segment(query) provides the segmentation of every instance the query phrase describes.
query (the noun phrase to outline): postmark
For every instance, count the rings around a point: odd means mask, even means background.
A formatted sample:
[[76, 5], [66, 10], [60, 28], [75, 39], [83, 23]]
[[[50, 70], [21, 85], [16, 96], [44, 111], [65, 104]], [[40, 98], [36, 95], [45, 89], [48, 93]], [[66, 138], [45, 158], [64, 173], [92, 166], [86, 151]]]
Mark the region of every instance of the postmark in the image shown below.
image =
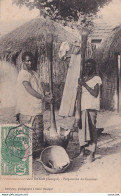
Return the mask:
[[5, 124], [7, 125], [1, 125], [0, 145], [1, 149], [1, 173], [0, 177], [20, 177], [18, 178], [25, 177], [31, 177], [32, 175], [32, 131], [33, 131], [29, 126], [23, 125], [15, 126], [17, 125], [11, 125]]

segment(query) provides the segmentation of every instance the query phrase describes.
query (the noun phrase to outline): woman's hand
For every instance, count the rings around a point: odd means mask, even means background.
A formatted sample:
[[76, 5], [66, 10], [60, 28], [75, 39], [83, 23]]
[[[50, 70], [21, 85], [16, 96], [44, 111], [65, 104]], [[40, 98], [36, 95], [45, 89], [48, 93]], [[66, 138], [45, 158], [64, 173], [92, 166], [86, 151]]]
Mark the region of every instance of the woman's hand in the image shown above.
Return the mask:
[[79, 78], [78, 80], [78, 84], [85, 87], [86, 84], [83, 79]]
[[52, 103], [54, 103], [54, 97], [51, 95], [45, 95], [44, 100], [47, 102], [51, 104]]
[[82, 91], [82, 87], [83, 86], [79, 85], [77, 87], [77, 92], [81, 92]]

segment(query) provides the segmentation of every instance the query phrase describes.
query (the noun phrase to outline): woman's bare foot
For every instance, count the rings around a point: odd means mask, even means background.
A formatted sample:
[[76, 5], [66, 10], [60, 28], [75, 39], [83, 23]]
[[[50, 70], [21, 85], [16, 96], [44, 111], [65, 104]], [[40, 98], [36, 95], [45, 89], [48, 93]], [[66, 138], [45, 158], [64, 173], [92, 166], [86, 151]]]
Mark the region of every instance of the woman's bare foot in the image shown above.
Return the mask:
[[91, 153], [87, 158], [85, 161], [85, 163], [90, 163], [94, 161], [95, 161], [95, 152], [91, 152]]

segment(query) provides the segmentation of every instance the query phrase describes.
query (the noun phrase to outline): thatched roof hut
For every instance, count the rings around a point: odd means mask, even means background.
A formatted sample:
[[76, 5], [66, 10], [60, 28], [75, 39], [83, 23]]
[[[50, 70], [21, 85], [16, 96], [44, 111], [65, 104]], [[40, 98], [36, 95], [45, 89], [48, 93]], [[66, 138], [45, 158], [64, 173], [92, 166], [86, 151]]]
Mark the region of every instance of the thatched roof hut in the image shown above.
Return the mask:
[[[65, 70], [63, 70], [63, 64], [68, 64], [68, 62], [65, 62], [59, 59], [58, 53], [60, 45], [63, 41], [67, 41], [70, 45], [74, 42], [79, 40], [79, 38], [74, 35], [74, 33], [68, 31], [63, 27], [56, 22], [53, 22], [48, 19], [49, 20], [43, 19], [45, 18], [38, 17], [23, 25], [15, 30], [4, 36], [0, 38], [0, 58], [11, 62], [16, 65], [16, 67], [20, 69], [21, 61], [21, 56], [20, 54], [24, 51], [28, 50], [30, 51], [38, 57], [38, 64], [41, 63], [41, 68], [43, 63], [46, 64], [46, 47], [45, 49], [46, 41], [47, 37], [50, 32], [52, 32], [54, 39], [54, 41], [53, 46], [54, 44], [53, 53], [54, 53], [53, 58], [53, 62], [54, 68], [56, 65], [56, 69], [59, 71], [65, 73]], [[88, 52], [87, 50], [88, 56], [90, 52], [89, 50], [90, 46], [88, 44]], [[42, 74], [42, 76], [45, 72], [45, 69]], [[61, 70], [58, 70], [60, 66]], [[61, 78], [63, 82], [63, 78], [59, 77]]]
[[30, 46], [33, 48], [31, 49], [35, 48], [35, 44], [33, 47], [33, 42], [36, 41], [40, 40], [41, 35], [43, 35], [45, 37], [42, 39], [46, 38], [48, 33], [53, 32], [54, 38], [55, 38], [54, 41], [61, 42], [66, 40], [69, 42], [71, 42], [78, 39], [72, 34], [68, 32], [58, 24], [58, 23], [43, 19], [44, 18], [38, 17], [28, 22], [14, 30], [8, 34], [0, 38], [0, 56], [3, 55], [6, 50], [10, 51], [11, 53], [15, 53], [16, 51], [20, 51], [24, 46], [26, 50], [27, 49], [31, 50]]
[[[55, 22], [46, 21], [45, 19], [39, 17], [35, 19], [34, 19], [18, 28], [3, 37], [0, 38], [0, 58], [5, 59], [3, 60], [9, 61], [16, 65], [16, 67], [20, 69], [21, 65], [21, 53], [24, 51], [28, 50], [35, 54], [38, 59], [38, 64], [41, 64], [41, 71], [42, 79], [45, 83], [47, 79], [47, 77], [46, 54], [46, 40], [48, 33], [52, 32], [54, 37], [54, 51], [53, 49], [54, 55], [53, 64], [55, 69], [54, 70], [56, 69], [56, 73], [54, 73], [55, 78], [56, 82], [60, 82], [63, 81], [62, 72], [66, 74], [64, 69], [67, 69], [67, 65], [68, 63], [63, 61], [59, 59], [58, 54], [59, 49], [61, 42], [66, 41], [69, 43], [71, 43], [76, 40], [78, 40], [77, 36], [76, 38], [72, 33], [70, 33], [67, 31], [62, 27]], [[56, 75], [59, 74], [58, 76]]]
[[121, 111], [121, 106], [120, 108], [121, 100], [120, 93], [121, 89], [120, 82], [120, 69], [121, 69], [120, 65], [121, 45], [121, 25], [111, 31], [111, 32], [107, 38], [101, 45], [97, 50], [95, 54], [95, 58], [97, 59], [98, 69], [103, 81], [101, 96], [101, 104], [102, 108], [109, 110], [115, 110], [119, 112]]

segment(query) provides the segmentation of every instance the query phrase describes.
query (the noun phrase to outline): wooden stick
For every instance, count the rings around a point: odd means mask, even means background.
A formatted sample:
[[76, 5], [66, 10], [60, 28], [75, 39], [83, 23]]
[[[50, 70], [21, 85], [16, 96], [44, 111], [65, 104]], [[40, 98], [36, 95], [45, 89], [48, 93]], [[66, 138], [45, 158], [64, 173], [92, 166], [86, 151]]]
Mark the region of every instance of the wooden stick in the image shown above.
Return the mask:
[[[80, 72], [80, 78], [82, 78], [82, 72], [85, 65], [85, 54], [87, 42], [87, 40], [89, 32], [87, 28], [83, 28], [81, 38], [82, 38], [81, 49], [81, 57]], [[76, 126], [78, 126], [79, 121], [81, 117], [80, 115], [81, 109], [81, 90], [78, 90], [77, 95], [77, 104], [75, 117], [76, 119]]]
[[[47, 39], [47, 54], [49, 65], [49, 72], [50, 88], [50, 95], [53, 96], [53, 36], [50, 32], [50, 34], [48, 34]], [[54, 103], [51, 103], [50, 105], [50, 109], [51, 125], [51, 130], [58, 132], [57, 131], [55, 117], [55, 112]]]

